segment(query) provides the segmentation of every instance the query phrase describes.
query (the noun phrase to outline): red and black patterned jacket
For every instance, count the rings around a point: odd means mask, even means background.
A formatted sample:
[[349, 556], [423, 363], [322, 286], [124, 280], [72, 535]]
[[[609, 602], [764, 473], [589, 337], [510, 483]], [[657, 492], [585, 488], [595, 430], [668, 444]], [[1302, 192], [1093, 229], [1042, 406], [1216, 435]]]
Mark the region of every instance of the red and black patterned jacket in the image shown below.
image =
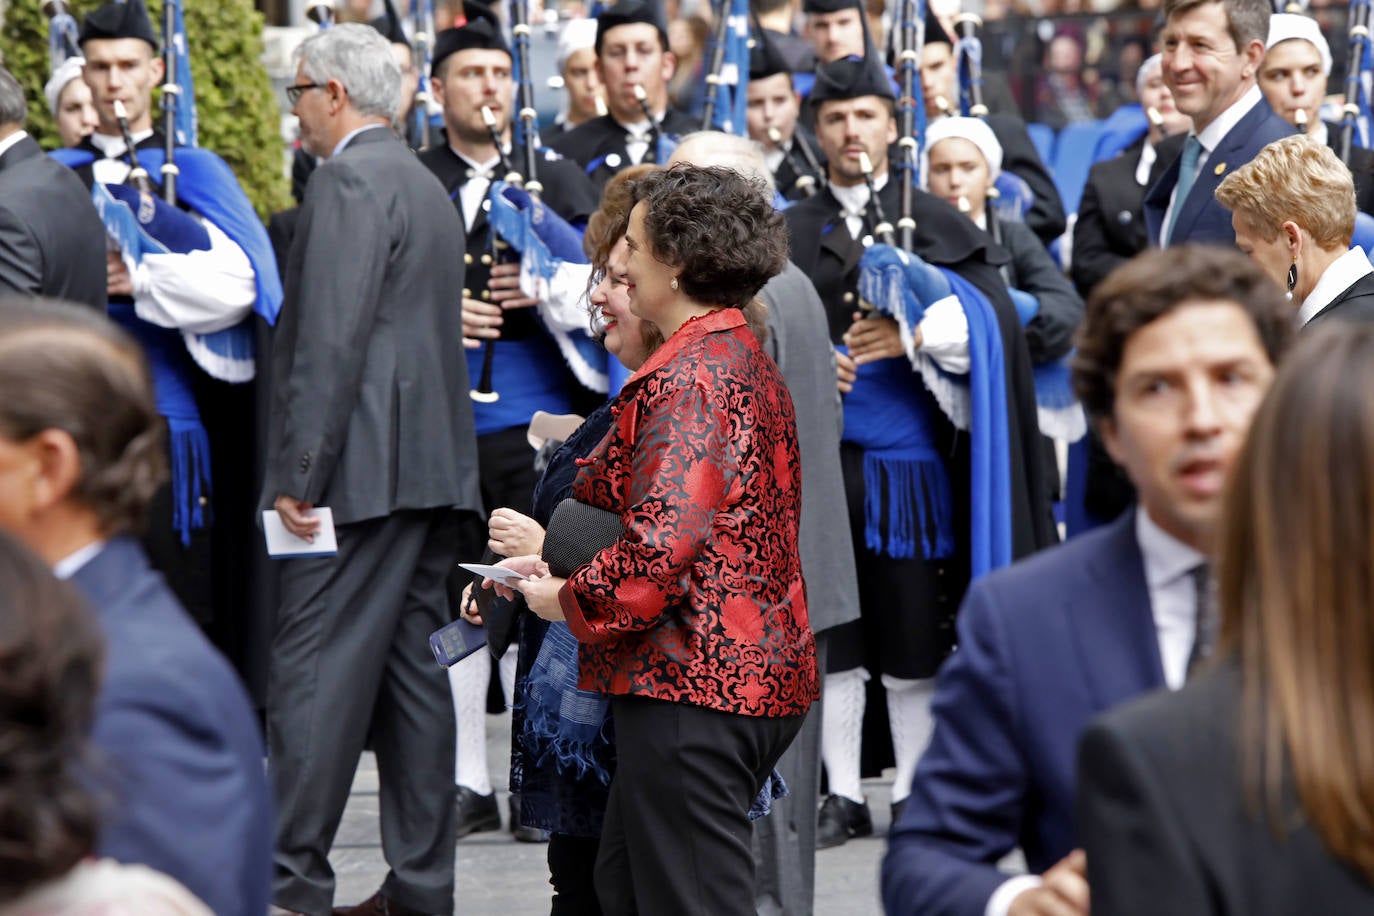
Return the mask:
[[614, 410], [613, 428], [583, 464], [572, 493], [578, 500], [622, 515], [626, 535], [572, 575], [559, 595], [569, 626], [580, 641], [580, 687], [610, 694], [636, 694], [746, 715], [775, 717], [804, 714], [819, 694], [814, 642], [808, 620], [797, 542], [800, 507], [800, 469], [793, 405], [779, 373], [747, 328], [739, 310], [728, 309], [689, 321], [629, 379]]

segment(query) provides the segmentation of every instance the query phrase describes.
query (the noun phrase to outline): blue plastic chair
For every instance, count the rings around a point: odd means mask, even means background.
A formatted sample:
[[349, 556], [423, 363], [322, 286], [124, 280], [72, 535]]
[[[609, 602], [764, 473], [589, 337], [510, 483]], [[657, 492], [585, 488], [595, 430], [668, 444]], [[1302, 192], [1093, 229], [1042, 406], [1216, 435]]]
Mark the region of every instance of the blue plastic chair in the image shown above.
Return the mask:
[[1361, 211], [1357, 211], [1354, 232], [1351, 244], [1362, 249], [1369, 258], [1374, 262], [1374, 217]]
[[1114, 157], [1140, 139], [1148, 129], [1148, 120], [1140, 104], [1122, 105], [1102, 122], [1102, 132], [1094, 149], [1093, 162], [1100, 162]]
[[1056, 136], [1054, 130], [1047, 124], [1031, 122], [1027, 124], [1027, 130], [1034, 146], [1043, 163], [1049, 168], [1051, 168], [1056, 145]]
[[1066, 213], [1076, 213], [1086, 182], [1088, 172], [1094, 161], [1093, 156], [1104, 125], [1102, 121], [1088, 121], [1069, 124], [1061, 130], [1057, 138], [1054, 162], [1052, 168], [1054, 180], [1061, 197]]

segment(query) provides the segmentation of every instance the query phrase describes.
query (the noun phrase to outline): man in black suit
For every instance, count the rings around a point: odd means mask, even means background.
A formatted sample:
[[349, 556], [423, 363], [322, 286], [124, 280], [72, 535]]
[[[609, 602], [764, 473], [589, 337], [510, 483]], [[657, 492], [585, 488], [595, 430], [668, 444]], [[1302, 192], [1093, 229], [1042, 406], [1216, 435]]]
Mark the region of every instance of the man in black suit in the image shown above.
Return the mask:
[[1167, 0], [1165, 7], [1165, 27], [1161, 36], [1163, 74], [1178, 109], [1193, 119], [1192, 131], [1161, 144], [1158, 159], [1168, 165], [1146, 193], [1144, 210], [1150, 242], [1164, 247], [1194, 242], [1228, 245], [1235, 243], [1229, 212], [1214, 200], [1214, 191], [1227, 173], [1251, 160], [1267, 143], [1292, 134], [1293, 128], [1273, 111], [1255, 83], [1264, 52], [1270, 17], [1270, 4], [1263, 0]]
[[[561, 354], [558, 315], [571, 311], [573, 322], [586, 327], [586, 312], [581, 302], [547, 302], [527, 296], [520, 288], [520, 255], [494, 232], [489, 220], [491, 182], [505, 176], [503, 160], [519, 171], [528, 168], [524, 143], [512, 140], [512, 56], [495, 19], [471, 2], [466, 25], [438, 33], [433, 58], [433, 93], [443, 109], [445, 128], [439, 140], [418, 157], [440, 179], [466, 227], [465, 280], [461, 295], [463, 334], [474, 355], [468, 364], [470, 389], [478, 389], [488, 353], [492, 370], [490, 383], [500, 400], [474, 403], [483, 504], [490, 510], [504, 507], [529, 516], [537, 477], [527, 438], [528, 423], [538, 409], [555, 414], [586, 413], [591, 384], [605, 394], [605, 380], [585, 371], [580, 379]], [[488, 774], [485, 731], [485, 701], [492, 654], [478, 651], [449, 669], [458, 723], [458, 835], [500, 828], [500, 817]], [[583, 225], [599, 204], [599, 194], [577, 164], [546, 148], [536, 154], [536, 178], [543, 187], [542, 201], [554, 214], [572, 223]], [[459, 549], [462, 559], [475, 562], [487, 551], [487, 524], [474, 516], [465, 523]], [[514, 684], [516, 650], [510, 646], [502, 660], [505, 685]], [[468, 581], [468, 574], [460, 571], [450, 592], [457, 594]], [[484, 122], [484, 108], [493, 118], [490, 130]], [[538, 834], [518, 833], [521, 838], [535, 839]]]
[[103, 312], [106, 304], [104, 259], [105, 231], [87, 192], [71, 171], [45, 155], [23, 128], [27, 118], [27, 106], [22, 88], [8, 71], [0, 67], [0, 292], [27, 294], [78, 302]]
[[676, 58], [669, 49], [667, 31], [658, 7], [652, 0], [621, 0], [597, 16], [596, 54], [598, 71], [609, 112], [604, 116], [592, 119], [550, 143], [554, 150], [581, 165], [599, 191], [610, 177], [631, 164], [667, 161], [674, 139], [700, 127], [694, 119], [668, 106], [668, 83], [676, 68]]
[[274, 898], [279, 906], [313, 915], [330, 912], [335, 884], [328, 856], [360, 754], [369, 736], [379, 761], [383, 850], [392, 870], [378, 894], [346, 913], [451, 914], [454, 900], [453, 713], [445, 675], [426, 651], [427, 636], [450, 620], [443, 581], [457, 559], [455, 510], [479, 509], [476, 450], [458, 303], [464, 267], [451, 248], [463, 228], [441, 185], [391, 131], [402, 76], [386, 40], [368, 26], [345, 23], [306, 39], [289, 93], [307, 151], [326, 159], [311, 177], [287, 265], [286, 302], [276, 332], [263, 506], [277, 509], [288, 531], [308, 539], [320, 535], [320, 520], [308, 514], [316, 505], [333, 509], [338, 555], [284, 561], [267, 708], [269, 756], [279, 812]]
[[[1258, 84], [1274, 111], [1299, 130], [1327, 145], [1339, 154], [1340, 126], [1323, 121], [1319, 116], [1332, 66], [1332, 56], [1327, 42], [1315, 20], [1304, 15], [1284, 13], [1271, 15], [1266, 54], [1259, 73]], [[1348, 165], [1354, 179], [1357, 209], [1374, 216], [1374, 152], [1352, 143]]]
[[753, 32], [755, 44], [750, 53], [750, 69], [748, 82], [746, 119], [749, 137], [762, 146], [777, 192], [790, 201], [797, 201], [816, 192], [825, 181], [825, 160], [819, 153], [814, 135], [799, 122], [800, 98], [793, 85], [792, 71], [783, 57], [774, 37], [764, 29]]
[[1142, 63], [1137, 74], [1137, 95], [1149, 118], [1148, 130], [1140, 139], [1114, 158], [1095, 164], [1090, 170], [1074, 228], [1071, 273], [1079, 294], [1086, 298], [1095, 286], [1113, 270], [1149, 246], [1142, 210], [1144, 193], [1156, 164], [1158, 146], [1167, 136], [1188, 131], [1191, 120], [1179, 111], [1163, 78], [1160, 55], [1156, 54]]
[[[925, 384], [943, 372], [968, 373], [969, 333], [959, 301], [952, 295], [930, 304], [912, 336], [903, 339], [896, 322], [885, 317], [860, 318], [857, 289], [864, 238], [874, 233], [876, 221], [858, 150], [868, 155], [880, 206], [888, 220], [898, 218], [899, 191], [889, 166], [888, 150], [896, 138], [891, 82], [875, 59], [850, 57], [819, 67], [810, 103], [815, 107], [818, 141], [828, 161], [828, 188], [786, 210], [794, 263], [812, 279], [826, 311], [832, 342], [848, 349], [840, 358], [846, 396], [841, 458], [859, 579], [861, 620], [834, 628], [827, 653], [822, 748], [831, 793], [820, 811], [817, 845], [834, 846], [873, 830], [860, 782], [860, 732], [869, 672], [881, 673], [899, 777], [894, 797], [899, 801], [928, 731], [927, 705], [935, 672], [953, 645], [953, 618], [970, 572], [970, 544], [955, 535], [969, 517], [968, 442]], [[978, 287], [997, 313], [1005, 363], [1013, 552], [1019, 557], [1051, 542], [1027, 346], [997, 267], [1009, 256], [952, 205], [914, 189], [915, 252], [929, 263], [947, 267]], [[896, 545], [890, 535], [901, 519], [936, 518], [921, 493], [903, 489], [898, 480], [947, 481], [953, 509], [941, 536], [926, 544]], [[923, 429], [888, 438], [874, 407], [886, 408]], [[880, 482], [886, 474], [896, 495]]]

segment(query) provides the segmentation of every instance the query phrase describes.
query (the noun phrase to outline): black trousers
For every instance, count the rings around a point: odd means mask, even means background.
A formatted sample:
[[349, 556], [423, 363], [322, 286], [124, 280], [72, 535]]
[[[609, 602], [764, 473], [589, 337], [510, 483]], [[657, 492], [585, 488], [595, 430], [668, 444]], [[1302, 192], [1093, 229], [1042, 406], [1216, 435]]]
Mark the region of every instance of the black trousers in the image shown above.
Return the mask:
[[548, 845], [547, 860], [550, 872], [550, 882], [554, 890], [551, 907], [551, 916], [602, 916], [602, 910], [595, 890], [594, 871], [599, 849], [599, 838], [577, 836], [554, 832]]
[[316, 916], [331, 912], [335, 877], [328, 858], [366, 738], [371, 735], [380, 781], [380, 833], [384, 856], [390, 868], [381, 890], [395, 903], [431, 914], [451, 914], [454, 906], [454, 718], [448, 679], [429, 651], [428, 636], [447, 621], [443, 580], [455, 561], [455, 519], [449, 510], [410, 510], [337, 528], [338, 556], [282, 560], [281, 603], [274, 636], [267, 713], [269, 762], [275, 788], [278, 813], [274, 899], [279, 906]]
[[618, 761], [610, 792], [596, 868], [596, 890], [607, 915], [652, 914], [656, 916], [754, 916], [754, 870], [748, 809], [775, 765], [802, 726], [804, 717], [764, 718], [719, 712], [685, 704], [631, 696], [612, 698]]

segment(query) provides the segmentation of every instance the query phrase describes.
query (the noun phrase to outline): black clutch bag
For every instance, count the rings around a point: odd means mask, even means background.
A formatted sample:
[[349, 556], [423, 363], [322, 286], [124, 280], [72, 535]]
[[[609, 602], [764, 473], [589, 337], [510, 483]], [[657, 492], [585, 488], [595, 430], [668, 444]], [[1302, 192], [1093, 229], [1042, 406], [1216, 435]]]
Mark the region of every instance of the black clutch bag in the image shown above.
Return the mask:
[[623, 535], [623, 526], [619, 514], [581, 503], [568, 497], [557, 506], [546, 529], [542, 557], [554, 576], [566, 577], [579, 567], [590, 561], [596, 553], [612, 544]]

